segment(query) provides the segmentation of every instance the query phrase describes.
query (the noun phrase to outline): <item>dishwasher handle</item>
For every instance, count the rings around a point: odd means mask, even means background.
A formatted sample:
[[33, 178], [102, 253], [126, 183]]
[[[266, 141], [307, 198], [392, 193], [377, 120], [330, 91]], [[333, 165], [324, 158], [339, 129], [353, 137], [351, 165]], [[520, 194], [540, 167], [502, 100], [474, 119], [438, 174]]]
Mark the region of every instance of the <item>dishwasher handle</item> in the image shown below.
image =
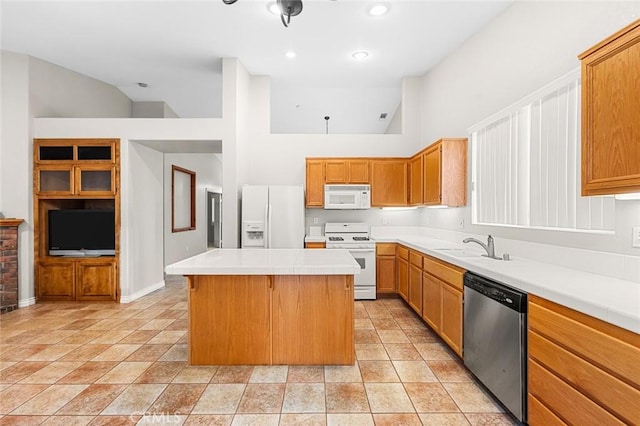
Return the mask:
[[514, 289], [505, 285], [471, 273], [467, 272], [464, 276], [464, 285], [493, 300], [520, 313], [527, 312], [527, 294], [523, 292]]

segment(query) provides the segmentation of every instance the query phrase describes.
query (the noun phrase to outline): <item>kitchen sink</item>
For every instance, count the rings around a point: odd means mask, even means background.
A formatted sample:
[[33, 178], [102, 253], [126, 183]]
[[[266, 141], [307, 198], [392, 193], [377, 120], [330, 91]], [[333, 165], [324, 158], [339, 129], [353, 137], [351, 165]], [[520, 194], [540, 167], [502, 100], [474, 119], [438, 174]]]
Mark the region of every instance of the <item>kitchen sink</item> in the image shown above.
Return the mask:
[[481, 254], [469, 252], [462, 249], [452, 248], [437, 248], [434, 250], [453, 256], [453, 257], [464, 258], [481, 258]]

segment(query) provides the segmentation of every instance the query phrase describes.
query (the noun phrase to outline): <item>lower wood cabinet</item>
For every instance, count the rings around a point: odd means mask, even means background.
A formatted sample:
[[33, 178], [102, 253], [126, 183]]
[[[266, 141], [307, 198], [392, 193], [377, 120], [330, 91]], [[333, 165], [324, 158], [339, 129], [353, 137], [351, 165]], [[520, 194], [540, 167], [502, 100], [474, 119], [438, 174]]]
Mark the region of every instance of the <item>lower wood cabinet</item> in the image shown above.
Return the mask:
[[569, 424], [640, 424], [640, 367], [640, 335], [538, 297], [529, 294], [528, 315], [528, 420], [530, 425]]
[[422, 255], [416, 252], [411, 251], [410, 254], [409, 277], [408, 294], [408, 303], [418, 315], [422, 315], [423, 303], [422, 263]]
[[463, 292], [444, 282], [441, 288], [441, 318], [440, 335], [445, 342], [460, 356], [462, 356], [463, 328]]
[[423, 273], [423, 308], [422, 317], [427, 323], [436, 333], [440, 333], [441, 319], [441, 294], [442, 284], [440, 280], [427, 273]]
[[408, 301], [409, 289], [409, 262], [408, 260], [409, 252], [407, 248], [401, 246], [397, 246], [396, 256], [397, 286], [397, 291], [400, 296], [406, 301]]
[[41, 259], [38, 263], [36, 271], [37, 277], [37, 300], [48, 301], [60, 300], [71, 301], [75, 300], [84, 301], [117, 301], [117, 261], [112, 257], [87, 258], [55, 258]]
[[396, 293], [396, 258], [395, 254], [396, 248], [396, 244], [392, 243], [376, 243], [376, 293], [381, 294], [391, 294]]

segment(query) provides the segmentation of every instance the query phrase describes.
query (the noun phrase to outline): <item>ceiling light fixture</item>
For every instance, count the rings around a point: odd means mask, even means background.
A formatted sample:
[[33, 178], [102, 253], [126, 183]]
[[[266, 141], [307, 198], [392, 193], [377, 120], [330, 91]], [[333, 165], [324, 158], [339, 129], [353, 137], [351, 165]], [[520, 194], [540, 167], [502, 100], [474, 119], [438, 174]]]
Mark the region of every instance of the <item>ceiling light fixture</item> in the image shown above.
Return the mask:
[[137, 82], [136, 85], [142, 88], [147, 88], [148, 86], [148, 84], [143, 82]]
[[285, 54], [286, 57], [292, 59], [296, 57], [296, 53], [293, 51], [287, 51]]
[[376, 4], [370, 8], [368, 13], [372, 16], [381, 16], [387, 13], [389, 9], [387, 5], [383, 4]]
[[361, 50], [359, 51], [355, 51], [352, 55], [353, 58], [357, 60], [363, 60], [369, 56], [369, 54], [367, 51]]
[[[285, 27], [288, 27], [292, 16], [296, 16], [300, 14], [303, 8], [302, 0], [277, 0], [276, 5], [277, 9], [275, 12], [272, 4], [269, 6], [269, 10], [276, 14], [279, 14], [282, 22]], [[222, 0], [224, 4], [229, 5], [233, 4], [238, 0]]]

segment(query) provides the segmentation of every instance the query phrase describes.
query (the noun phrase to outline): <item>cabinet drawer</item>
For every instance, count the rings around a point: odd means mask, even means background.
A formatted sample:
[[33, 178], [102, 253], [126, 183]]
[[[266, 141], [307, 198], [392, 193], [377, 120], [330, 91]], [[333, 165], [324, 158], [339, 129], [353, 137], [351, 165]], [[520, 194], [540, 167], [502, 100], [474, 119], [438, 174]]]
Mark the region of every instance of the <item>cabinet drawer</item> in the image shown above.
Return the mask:
[[530, 329], [568, 350], [578, 356], [598, 366], [605, 371], [625, 381], [636, 388], [640, 388], [640, 369], [637, 364], [640, 357], [640, 335], [628, 331], [540, 298], [530, 296], [528, 319]]
[[529, 350], [529, 357], [560, 377], [584, 394], [589, 396], [593, 400], [630, 424], [640, 424], [640, 412], [637, 408], [637, 401], [640, 401], [640, 391], [612, 376], [597, 367], [546, 339], [535, 332], [530, 331], [528, 336]]
[[396, 244], [394, 243], [377, 243], [376, 246], [376, 254], [379, 255], [395, 255], [396, 248]]
[[531, 426], [556, 426], [567, 425], [565, 423], [536, 398], [529, 393], [528, 396], [528, 424]]
[[461, 269], [454, 266], [437, 260], [428, 256], [424, 256], [423, 261], [423, 270], [439, 278], [455, 288], [459, 290], [463, 290], [463, 278], [464, 270]]
[[409, 257], [409, 251], [406, 247], [402, 246], [397, 246], [397, 256], [400, 258], [408, 261]]
[[624, 423], [556, 376], [534, 361], [530, 359], [528, 363], [528, 377], [529, 393], [541, 401], [556, 413], [561, 413], [562, 417], [570, 424], [581, 425], [594, 424], [619, 425], [623, 425]]
[[422, 269], [422, 255], [418, 253], [411, 251], [410, 254], [410, 263], [415, 266]]

